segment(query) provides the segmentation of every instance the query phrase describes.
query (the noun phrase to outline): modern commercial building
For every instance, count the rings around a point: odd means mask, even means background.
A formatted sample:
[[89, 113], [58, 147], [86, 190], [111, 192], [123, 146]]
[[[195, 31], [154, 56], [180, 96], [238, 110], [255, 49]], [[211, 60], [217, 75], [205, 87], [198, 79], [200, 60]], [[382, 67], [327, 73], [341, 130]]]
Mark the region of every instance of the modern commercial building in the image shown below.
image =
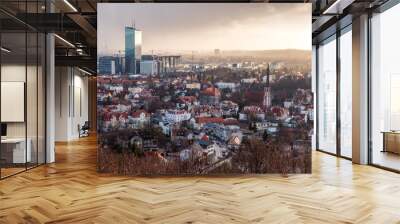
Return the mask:
[[140, 64], [140, 74], [148, 75], [152, 75], [159, 74], [159, 62], [156, 56], [150, 55], [143, 55]]
[[98, 69], [98, 73], [103, 74], [116, 74], [116, 72], [117, 58], [110, 56], [102, 56], [104, 57], [99, 57]]
[[[179, 57], [168, 56], [157, 59], [158, 64], [141, 56], [142, 33], [134, 27], [125, 27], [125, 56], [101, 59], [101, 63], [96, 63], [96, 32], [97, 26], [96, 3], [120, 1], [79, 0], [1, 0], [0, 5], [0, 35], [1, 127], [2, 137], [0, 147], [0, 223], [176, 223], [400, 223], [400, 209], [400, 102], [397, 97], [400, 93], [400, 65], [398, 57], [400, 50], [400, 33], [398, 27], [400, 20], [400, 3], [396, 0], [377, 0], [356, 1], [352, 0], [276, 1], [271, 2], [312, 3], [312, 85], [315, 113], [309, 116], [314, 120], [312, 174], [283, 176], [277, 175], [214, 177], [154, 177], [150, 178], [110, 176], [97, 173], [96, 109], [97, 72], [127, 73], [131, 74], [169, 72]], [[222, 101], [218, 88], [209, 87], [206, 100], [216, 104]], [[133, 117], [137, 123], [148, 123], [149, 119], [145, 112]], [[191, 114], [169, 113], [171, 119], [188, 120]], [[200, 92], [200, 83], [187, 83], [185, 88]], [[214, 55], [222, 58], [225, 54], [216, 49]], [[269, 95], [265, 101], [267, 106], [270, 102]], [[81, 139], [88, 131], [90, 136]], [[258, 124], [257, 128], [263, 129], [263, 124]], [[105, 78], [100, 82], [110, 82]], [[110, 123], [115, 120], [107, 118]]]
[[140, 73], [140, 62], [142, 54], [142, 32], [134, 27], [125, 27], [125, 72], [129, 74], [136, 74]]

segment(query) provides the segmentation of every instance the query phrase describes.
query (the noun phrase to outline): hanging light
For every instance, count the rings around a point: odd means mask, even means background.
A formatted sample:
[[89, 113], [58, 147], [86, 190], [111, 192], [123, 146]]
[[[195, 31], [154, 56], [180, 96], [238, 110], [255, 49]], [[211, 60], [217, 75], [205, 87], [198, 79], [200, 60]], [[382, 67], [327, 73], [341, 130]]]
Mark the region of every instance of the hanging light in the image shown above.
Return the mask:
[[68, 5], [74, 12], [78, 12], [78, 11], [68, 0], [64, 0], [64, 3]]
[[62, 37], [56, 34], [53, 35], [63, 42], [73, 48], [75, 48], [75, 45], [68, 41]]

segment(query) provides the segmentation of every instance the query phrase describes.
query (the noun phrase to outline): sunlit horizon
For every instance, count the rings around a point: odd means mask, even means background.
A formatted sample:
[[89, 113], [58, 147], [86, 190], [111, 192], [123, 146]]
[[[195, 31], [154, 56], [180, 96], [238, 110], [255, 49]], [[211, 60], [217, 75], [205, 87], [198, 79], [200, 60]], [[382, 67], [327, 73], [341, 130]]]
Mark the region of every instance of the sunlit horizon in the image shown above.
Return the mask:
[[124, 51], [124, 27], [133, 25], [142, 31], [143, 39], [142, 49], [143, 53], [159, 52], [178, 53], [190, 52], [203, 53], [211, 52], [218, 48], [221, 52], [232, 51], [294, 50], [311, 50], [311, 4], [244, 3], [215, 3], [211, 4], [199, 3], [176, 4], [142, 3], [129, 4], [113, 3], [99, 3], [98, 8], [98, 38], [99, 54], [112, 54]]

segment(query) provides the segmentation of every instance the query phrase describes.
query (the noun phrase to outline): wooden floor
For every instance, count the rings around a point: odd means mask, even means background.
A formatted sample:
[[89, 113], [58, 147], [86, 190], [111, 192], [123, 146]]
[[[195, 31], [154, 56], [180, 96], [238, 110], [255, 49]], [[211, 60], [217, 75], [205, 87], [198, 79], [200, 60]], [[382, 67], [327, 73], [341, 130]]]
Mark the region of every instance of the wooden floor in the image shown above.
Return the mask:
[[271, 175], [231, 177], [138, 178], [128, 177], [113, 177], [96, 173], [96, 147], [94, 138], [86, 138], [85, 140], [57, 145], [57, 163], [37, 168], [0, 181], [0, 223], [174, 223], [294, 223], [370, 223], [377, 224], [400, 223], [400, 175], [372, 167], [353, 165], [348, 161], [317, 152], [313, 153], [313, 175], [294, 175], [287, 178], [277, 175]]
[[398, 154], [393, 153], [389, 152], [382, 152], [378, 150], [375, 150], [373, 156], [373, 160], [374, 164], [380, 165], [386, 167], [397, 170], [400, 170], [400, 155]]
[[4, 177], [10, 176], [17, 173], [22, 172], [26, 170], [25, 167], [21, 168], [6, 168], [2, 167], [1, 169], [1, 173], [2, 177], [1, 175], [2, 179]]

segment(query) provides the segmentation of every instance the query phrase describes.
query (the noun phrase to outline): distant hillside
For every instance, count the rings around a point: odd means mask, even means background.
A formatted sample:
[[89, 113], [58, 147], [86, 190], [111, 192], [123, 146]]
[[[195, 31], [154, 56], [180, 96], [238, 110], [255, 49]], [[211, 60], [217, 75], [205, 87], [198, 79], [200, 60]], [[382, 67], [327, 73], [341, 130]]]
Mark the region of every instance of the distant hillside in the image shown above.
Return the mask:
[[284, 50], [264, 50], [244, 51], [239, 50], [235, 51], [221, 51], [222, 56], [223, 55], [236, 56], [271, 56], [275, 57], [291, 55], [291, 56], [298, 57], [310, 56], [311, 55], [311, 51], [306, 50], [286, 49], [282, 49]]
[[[223, 51], [218, 55], [213, 52], [202, 52], [194, 53], [194, 60], [196, 61], [200, 59], [209, 58], [213, 58], [214, 60], [218, 58], [222, 60], [226, 59], [239, 60], [267, 61], [275, 61], [298, 62], [302, 63], [307, 62], [311, 62], [311, 50], [304, 50], [286, 49], [281, 50], [264, 50], [256, 51], [258, 50], [245, 51], [241, 50]], [[187, 54], [183, 54], [183, 59], [191, 60], [192, 54]]]

